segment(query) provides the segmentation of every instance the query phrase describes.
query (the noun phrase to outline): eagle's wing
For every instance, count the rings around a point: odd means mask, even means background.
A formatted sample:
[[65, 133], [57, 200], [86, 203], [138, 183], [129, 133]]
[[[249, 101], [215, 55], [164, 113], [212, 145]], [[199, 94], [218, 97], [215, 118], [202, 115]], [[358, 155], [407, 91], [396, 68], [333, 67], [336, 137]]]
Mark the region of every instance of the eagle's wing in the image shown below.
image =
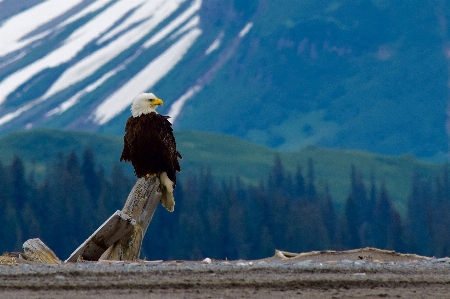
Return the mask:
[[161, 142], [164, 144], [164, 151], [163, 156], [164, 162], [167, 168], [167, 174], [170, 180], [176, 183], [176, 173], [181, 171], [178, 159], [179, 157], [181, 160], [181, 154], [177, 151], [175, 138], [173, 134], [173, 130], [172, 125], [168, 120], [169, 116], [163, 116], [162, 119], [163, 122], [160, 129]]
[[136, 138], [136, 134], [135, 130], [133, 130], [134, 127], [132, 123], [133, 123], [134, 119], [133, 117], [129, 117], [126, 124], [125, 130], [124, 141], [124, 145], [122, 153], [120, 159], [120, 161], [124, 160], [127, 161], [131, 161], [131, 145], [135, 138]]

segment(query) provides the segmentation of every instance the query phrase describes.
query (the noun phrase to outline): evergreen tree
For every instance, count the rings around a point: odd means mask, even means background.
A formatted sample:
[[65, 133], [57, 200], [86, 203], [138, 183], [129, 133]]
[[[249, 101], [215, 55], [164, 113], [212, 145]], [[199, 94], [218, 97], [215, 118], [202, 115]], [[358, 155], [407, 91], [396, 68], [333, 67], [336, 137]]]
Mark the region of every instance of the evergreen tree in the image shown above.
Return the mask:
[[366, 209], [366, 218], [368, 222], [372, 224], [374, 221], [374, 216], [373, 211], [374, 211], [377, 199], [377, 188], [375, 182], [375, 176], [373, 172], [374, 171], [372, 171], [370, 179], [370, 183], [371, 185], [368, 200], [368, 205]]
[[94, 154], [90, 148], [84, 150], [81, 168], [81, 173], [83, 177], [83, 181], [90, 195], [93, 200], [97, 200], [99, 198], [99, 194], [101, 190], [101, 182], [99, 177], [95, 170], [96, 163], [95, 162]]
[[23, 235], [22, 229], [19, 216], [17, 210], [11, 202], [7, 202], [7, 204], [2, 207], [2, 223], [3, 231], [1, 235], [1, 244], [5, 251], [20, 251], [24, 240]]
[[249, 205], [251, 200], [248, 199], [248, 192], [243, 188], [241, 180], [237, 178], [235, 188], [227, 190], [229, 198], [228, 203], [228, 209], [226, 209], [228, 228], [227, 232], [228, 236], [227, 238], [229, 242], [228, 247], [228, 253], [227, 257], [232, 259], [243, 258], [248, 258], [251, 254], [252, 239], [248, 231], [252, 228], [249, 222], [250, 212]]
[[124, 172], [122, 168], [118, 164], [114, 164], [110, 176], [110, 182], [111, 186], [106, 199], [108, 211], [114, 211], [122, 208], [123, 207], [134, 184], [134, 179], [129, 178]]
[[445, 202], [450, 202], [450, 163], [448, 162], [446, 162], [443, 167], [442, 176], [442, 182], [443, 194], [442, 194], [444, 203]]
[[352, 163], [351, 168], [351, 192], [350, 190], [351, 195], [354, 200], [357, 207], [358, 213], [358, 223], [356, 223], [358, 227], [361, 227], [364, 222], [371, 218], [370, 214], [373, 213], [373, 207], [367, 207], [368, 201], [367, 194], [362, 174], [361, 174]]
[[179, 226], [180, 230], [178, 234], [179, 235], [174, 246], [182, 249], [182, 251], [178, 251], [179, 259], [202, 259], [206, 253], [203, 252], [206, 242], [207, 235], [205, 234], [206, 229], [199, 213], [199, 208], [203, 202], [199, 196], [199, 191], [196, 176], [192, 174], [193, 175], [188, 175], [184, 182], [184, 196], [186, 199], [183, 205], [183, 209], [181, 212]]
[[64, 236], [62, 244], [64, 250], [63, 255], [67, 256], [85, 239], [96, 229], [95, 222], [96, 217], [94, 216], [95, 206], [90, 197], [89, 192], [84, 182], [78, 157], [73, 150], [64, 160], [64, 164], [61, 178], [55, 178], [60, 189], [59, 198], [59, 204], [63, 209], [59, 211], [63, 216], [59, 223], [63, 232], [60, 236]]
[[294, 197], [298, 199], [304, 198], [306, 193], [305, 179], [302, 173], [301, 165], [297, 164], [297, 168], [295, 176], [295, 185], [294, 183], [295, 192]]
[[287, 226], [285, 237], [285, 243], [284, 248], [288, 251], [300, 252], [314, 250], [323, 250], [329, 247], [331, 244], [328, 232], [324, 223], [322, 205], [318, 200], [311, 202], [303, 202], [297, 201], [292, 203], [289, 207], [285, 215]]
[[351, 235], [350, 234], [350, 226], [347, 219], [346, 214], [347, 213], [342, 213], [338, 219], [337, 227], [336, 230], [333, 241], [333, 247], [338, 250], [344, 250], [352, 248], [350, 244]]
[[348, 249], [352, 249], [361, 247], [360, 238], [360, 226], [362, 222], [360, 219], [361, 215], [360, 211], [356, 202], [352, 194], [350, 194], [345, 204], [344, 211], [343, 219], [341, 222], [342, 225], [347, 225], [347, 228], [341, 228], [341, 231], [346, 233], [340, 236], [345, 237], [348, 239], [343, 239], [338, 242]]
[[432, 251], [435, 256], [447, 256], [450, 252], [450, 239], [449, 232], [450, 222], [449, 215], [450, 211], [449, 184], [449, 173], [448, 164], [446, 163], [442, 168], [442, 175], [436, 178], [435, 194], [432, 202], [428, 203], [431, 207], [429, 209], [430, 218], [431, 244]]
[[[117, 210], [121, 209], [119, 204], [114, 211], [114, 207], [110, 208], [108, 203], [108, 199], [105, 197], [107, 190], [112, 188], [110, 183], [105, 176], [104, 170], [100, 166], [98, 173], [95, 174], [98, 179], [98, 190], [94, 192], [97, 193], [97, 197], [93, 199], [96, 207], [95, 208], [96, 224], [98, 223], [99, 225], [104, 221]], [[92, 192], [90, 192], [90, 193], [92, 197]]]
[[21, 223], [23, 223], [22, 228], [22, 234], [23, 238], [22, 242], [29, 239], [39, 237], [42, 235], [41, 224], [41, 219], [36, 212], [36, 208], [33, 208], [31, 204], [28, 202], [26, 202], [20, 214]]
[[409, 196], [408, 203], [407, 232], [407, 241], [410, 251], [423, 255], [427, 255], [429, 256], [433, 254], [431, 250], [431, 241], [432, 237], [431, 230], [431, 208], [429, 204], [431, 202], [432, 190], [430, 183], [421, 179], [417, 173], [414, 173], [412, 179], [411, 188], [411, 192]]
[[385, 183], [383, 182], [378, 199], [376, 203], [375, 212], [375, 243], [376, 247], [386, 249], [390, 249], [403, 250], [403, 236], [401, 228], [401, 222], [400, 217], [393, 207], [390, 199], [386, 189]]
[[271, 218], [272, 213], [268, 192], [262, 181], [261, 180], [257, 187], [250, 187], [249, 194], [251, 200], [247, 207], [250, 207], [248, 211], [248, 217], [247, 221], [249, 230], [248, 235], [250, 238], [251, 252], [253, 252], [255, 258], [262, 258], [268, 255], [264, 254], [268, 251], [273, 254], [275, 247], [273, 242], [272, 231], [268, 228], [273, 226], [273, 222]]
[[[49, 165], [47, 167], [45, 180], [38, 190], [39, 201], [43, 208], [47, 217], [43, 217], [42, 227], [46, 227], [42, 232], [42, 240], [54, 251], [57, 256], [68, 256], [69, 252], [74, 249], [69, 247], [66, 242], [66, 235], [67, 231], [66, 227], [69, 222], [69, 225], [74, 217], [73, 206], [66, 202], [66, 192], [63, 183], [63, 178], [65, 170], [64, 161], [64, 157], [62, 153], [58, 153], [53, 162]], [[59, 238], [55, 238], [55, 236], [60, 236]]]
[[25, 175], [25, 169], [22, 160], [16, 155], [14, 155], [10, 168], [10, 172], [12, 191], [12, 198], [14, 202], [14, 207], [19, 210], [23, 208], [24, 204], [28, 201], [28, 186], [26, 182]]
[[0, 210], [0, 216], [2, 220], [2, 225], [0, 229], [0, 252], [19, 250], [21, 245], [22, 236], [20, 224], [15, 205], [13, 194], [14, 194], [12, 186], [11, 171], [0, 163], [0, 203], [2, 208]]
[[274, 159], [274, 162], [271, 170], [269, 174], [268, 183], [269, 193], [273, 195], [276, 195], [285, 193], [286, 189], [285, 182], [285, 171], [283, 166], [281, 160], [280, 156], [277, 154]]
[[[63, 220], [63, 215], [56, 214], [62, 212], [63, 208], [59, 203], [59, 201], [55, 202], [54, 192], [53, 187], [50, 183], [48, 178], [47, 178], [37, 187], [35, 195], [41, 211], [39, 214], [40, 232], [42, 233], [38, 236], [33, 237], [38, 237], [46, 244], [55, 252], [57, 256], [60, 256], [60, 250], [62, 247], [58, 241], [59, 240], [55, 240], [54, 236], [61, 232], [62, 222], [58, 222]], [[46, 215], [51, 215], [51, 217], [46, 217]], [[46, 171], [49, 171], [49, 165]]]
[[315, 185], [315, 176], [314, 163], [312, 158], [309, 158], [308, 161], [307, 179], [306, 192], [306, 198], [310, 201], [317, 199], [317, 191]]
[[0, 203], [3, 207], [7, 205], [8, 203], [11, 204], [13, 203], [13, 191], [11, 179], [11, 173], [8, 171], [6, 169], [0, 161]]
[[361, 174], [357, 171], [355, 166], [351, 164], [350, 180], [351, 182], [350, 193], [345, 203], [344, 212], [339, 222], [339, 232], [336, 241], [338, 246], [345, 248], [358, 248], [367, 243], [366, 236], [367, 225], [366, 214], [366, 209], [364, 206], [368, 201], [366, 191]]
[[289, 193], [286, 187], [286, 174], [279, 155], [277, 155], [274, 160], [274, 164], [268, 178], [268, 191], [270, 199], [270, 213], [268, 226], [271, 231], [275, 245], [281, 248], [286, 246], [286, 234], [289, 223], [286, 222], [286, 215], [289, 210]]
[[322, 220], [325, 227], [327, 231], [327, 238], [330, 245], [334, 239], [335, 233], [336, 233], [337, 219], [333, 203], [333, 200], [329, 190], [329, 186], [327, 184], [325, 187], [325, 193], [321, 197], [320, 203], [321, 207], [322, 215]]
[[354, 225], [356, 225], [358, 231], [360, 246], [365, 247], [370, 246], [374, 246], [373, 234], [374, 220], [374, 213], [376, 197], [376, 191], [374, 175], [371, 175], [371, 195], [368, 197], [362, 174], [358, 171], [354, 165], [351, 165], [351, 189], [350, 193], [356, 205], [357, 216], [354, 216], [357, 221]]

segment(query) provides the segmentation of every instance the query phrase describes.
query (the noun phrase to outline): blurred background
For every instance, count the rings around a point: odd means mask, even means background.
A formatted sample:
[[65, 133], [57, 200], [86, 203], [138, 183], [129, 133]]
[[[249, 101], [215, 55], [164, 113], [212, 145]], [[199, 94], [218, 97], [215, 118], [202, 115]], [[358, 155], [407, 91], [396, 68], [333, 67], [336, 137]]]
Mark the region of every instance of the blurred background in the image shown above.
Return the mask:
[[443, 256], [450, 254], [450, 171], [447, 163], [449, 142], [450, 2], [443, 0], [327, 0], [319, 1], [269, 0], [22, 0], [0, 0], [0, 202], [1, 206], [0, 251], [20, 250], [25, 239], [39, 237], [63, 260], [116, 210], [121, 209], [135, 181], [131, 165], [119, 163], [125, 124], [133, 98], [141, 92], [152, 92], [165, 101], [157, 112], [171, 116], [179, 151], [183, 154], [174, 214], [159, 208], [145, 238], [141, 257], [149, 259], [260, 258], [272, 255], [275, 248], [295, 252], [325, 249], [346, 249], [370, 246], [426, 255]]

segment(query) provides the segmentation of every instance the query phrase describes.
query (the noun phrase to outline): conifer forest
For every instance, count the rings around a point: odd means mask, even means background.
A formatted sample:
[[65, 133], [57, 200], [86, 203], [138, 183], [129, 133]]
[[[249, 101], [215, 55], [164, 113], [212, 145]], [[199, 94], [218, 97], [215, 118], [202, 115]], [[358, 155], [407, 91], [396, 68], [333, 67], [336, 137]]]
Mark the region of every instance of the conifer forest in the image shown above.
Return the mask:
[[[411, 189], [406, 199], [407, 210], [402, 217], [394, 207], [383, 181], [376, 185], [376, 178], [371, 177], [368, 185], [364, 184], [363, 175], [354, 165], [350, 170], [348, 178], [352, 184], [341, 212], [337, 210], [326, 185], [319, 188], [315, 178], [314, 161], [309, 159], [307, 167], [298, 166], [295, 173], [286, 172], [280, 159], [276, 157], [270, 172], [256, 185], [246, 185], [237, 177], [222, 181], [216, 180], [212, 169], [206, 166], [193, 173], [181, 173], [175, 192], [175, 212], [169, 213], [161, 206], [157, 210], [144, 238], [141, 259], [202, 259], [206, 257], [217, 259], [256, 259], [272, 256], [275, 249], [296, 252], [316, 250], [342, 250], [369, 246], [401, 252], [440, 257], [450, 255], [450, 236], [447, 229], [450, 225], [450, 168], [446, 163], [433, 179], [423, 178], [416, 174], [411, 177]], [[80, 158], [73, 152], [67, 155], [59, 154], [46, 169], [45, 178], [37, 180], [33, 171], [26, 173], [23, 161], [16, 155], [10, 163], [0, 162], [0, 215], [3, 222], [0, 228], [0, 252], [21, 251], [23, 242], [30, 238], [41, 238], [61, 259], [65, 259], [113, 213], [121, 209], [136, 179], [127, 175], [117, 163], [108, 174], [96, 163], [93, 151], [86, 149]]]

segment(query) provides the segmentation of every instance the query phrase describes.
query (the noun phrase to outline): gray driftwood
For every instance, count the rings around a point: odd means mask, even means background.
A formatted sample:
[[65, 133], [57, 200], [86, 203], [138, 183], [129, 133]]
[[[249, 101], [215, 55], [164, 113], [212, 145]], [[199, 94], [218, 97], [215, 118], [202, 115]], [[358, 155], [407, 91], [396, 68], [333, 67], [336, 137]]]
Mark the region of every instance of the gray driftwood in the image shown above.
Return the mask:
[[[91, 261], [96, 261], [100, 259], [107, 260], [137, 260], [139, 256], [143, 238], [155, 211], [161, 199], [160, 182], [159, 178], [155, 176], [140, 178], [136, 183], [130, 193], [122, 211], [117, 211], [107, 220], [84, 242], [77, 248], [65, 262], [74, 262], [86, 260]], [[27, 260], [40, 263], [57, 264], [62, 263], [50, 249], [39, 239], [29, 239], [23, 245], [24, 250]]]
[[48, 264], [61, 264], [61, 261], [50, 248], [45, 245], [38, 237], [34, 239], [30, 239], [26, 241], [23, 245], [24, 252], [27, 260], [29, 261]]
[[136, 225], [127, 233], [117, 241], [102, 254], [100, 259], [105, 260], [135, 260], [139, 258], [143, 238], [155, 211], [161, 199], [160, 184], [159, 178], [155, 176], [152, 176], [148, 178], [144, 177], [139, 179], [134, 186], [129, 195], [122, 211], [125, 214], [136, 220]]
[[74, 262], [82, 260], [97, 261], [104, 252], [119, 239], [132, 230], [133, 227], [136, 223], [136, 221], [126, 214], [120, 211], [117, 211], [107, 220], [85, 241], [77, 248], [65, 262]]

